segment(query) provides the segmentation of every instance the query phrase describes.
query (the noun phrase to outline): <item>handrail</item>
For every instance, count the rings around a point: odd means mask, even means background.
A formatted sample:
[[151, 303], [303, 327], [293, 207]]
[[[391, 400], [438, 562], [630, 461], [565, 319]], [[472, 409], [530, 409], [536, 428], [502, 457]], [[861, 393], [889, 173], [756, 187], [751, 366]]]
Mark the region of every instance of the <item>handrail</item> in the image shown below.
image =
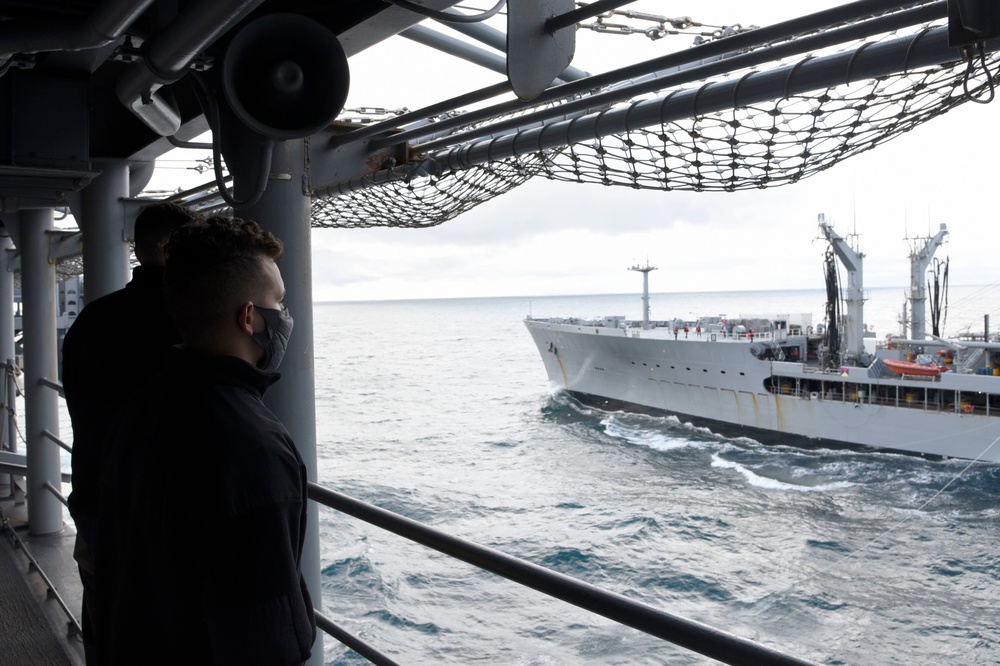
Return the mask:
[[42, 429], [40, 434], [45, 437], [51, 440], [61, 448], [65, 450], [70, 453], [72, 453], [72, 446], [68, 444], [62, 440], [56, 435], [47, 429]]
[[54, 389], [61, 397], [65, 398], [63, 387], [59, 382], [51, 380], [45, 377], [41, 377], [37, 380], [39, 385]]
[[314, 616], [318, 626], [328, 634], [359, 654], [377, 666], [399, 666], [399, 664], [363, 640], [352, 635], [329, 618], [314, 609]]
[[405, 517], [310, 482], [308, 486], [309, 499], [475, 566], [664, 640], [725, 663], [737, 665], [746, 664], [805, 665], [811, 663], [705, 624], [670, 614], [645, 604], [481, 545], [452, 536]]
[[55, 487], [50, 481], [45, 481], [42, 486], [47, 490], [61, 502], [65, 506], [68, 508], [68, 501], [66, 497], [62, 494], [60, 490]]
[[68, 619], [67, 635], [71, 637], [82, 634], [81, 626], [64, 600], [52, 582], [39, 565], [11, 525], [0, 508], [0, 528], [8, 532], [15, 546], [21, 550], [29, 562], [29, 569], [38, 573], [45, 583], [48, 597], [55, 599]]

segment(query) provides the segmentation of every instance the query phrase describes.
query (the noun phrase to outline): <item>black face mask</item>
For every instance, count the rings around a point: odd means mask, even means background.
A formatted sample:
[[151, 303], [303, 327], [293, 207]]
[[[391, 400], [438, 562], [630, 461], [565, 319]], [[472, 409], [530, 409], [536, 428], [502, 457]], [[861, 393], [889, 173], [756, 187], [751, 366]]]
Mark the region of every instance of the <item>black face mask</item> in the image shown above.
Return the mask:
[[263, 370], [276, 370], [279, 366], [285, 353], [293, 326], [293, 319], [287, 309], [274, 309], [253, 305], [265, 321], [266, 327], [265, 331], [252, 333], [252, 338], [265, 352], [264, 357], [258, 362], [257, 367]]

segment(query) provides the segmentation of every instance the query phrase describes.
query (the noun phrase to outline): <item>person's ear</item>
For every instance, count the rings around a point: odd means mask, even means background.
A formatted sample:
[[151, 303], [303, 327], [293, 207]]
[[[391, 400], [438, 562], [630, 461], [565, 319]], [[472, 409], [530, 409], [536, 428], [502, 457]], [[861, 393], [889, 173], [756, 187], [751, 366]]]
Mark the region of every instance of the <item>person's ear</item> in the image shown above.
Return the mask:
[[238, 324], [240, 329], [248, 335], [253, 335], [254, 311], [254, 307], [252, 302], [248, 301], [240, 307], [238, 314]]

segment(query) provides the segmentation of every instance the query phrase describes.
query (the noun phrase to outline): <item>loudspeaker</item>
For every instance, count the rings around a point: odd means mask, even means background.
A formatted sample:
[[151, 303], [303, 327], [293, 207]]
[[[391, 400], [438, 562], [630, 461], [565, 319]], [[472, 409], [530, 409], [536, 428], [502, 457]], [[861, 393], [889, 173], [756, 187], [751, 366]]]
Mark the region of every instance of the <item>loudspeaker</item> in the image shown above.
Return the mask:
[[349, 68], [346, 55], [335, 35], [317, 21], [298, 14], [276, 13], [255, 19], [240, 30], [232, 40], [223, 57], [221, 79], [226, 100], [237, 118], [249, 128], [264, 137], [278, 140], [297, 139], [309, 136], [328, 126], [342, 110], [349, 91]]

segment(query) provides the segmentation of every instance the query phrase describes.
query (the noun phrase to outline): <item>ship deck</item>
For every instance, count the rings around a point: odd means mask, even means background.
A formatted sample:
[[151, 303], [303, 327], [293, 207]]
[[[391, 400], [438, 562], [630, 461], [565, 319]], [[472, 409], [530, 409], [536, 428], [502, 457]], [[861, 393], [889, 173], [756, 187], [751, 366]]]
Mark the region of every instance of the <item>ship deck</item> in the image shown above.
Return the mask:
[[[16, 502], [10, 495], [9, 486], [0, 486], [0, 510], [6, 523], [0, 548], [0, 596], [3, 600], [3, 611], [0, 615], [0, 662], [5, 666], [82, 666], [86, 663], [79, 634], [70, 635], [71, 621], [55, 596], [50, 593], [46, 578], [75, 619], [79, 620], [82, 597], [82, 588], [72, 555], [76, 532], [68, 526], [60, 533], [43, 536], [30, 535], [28, 531], [26, 504]], [[33, 569], [32, 560], [36, 563], [44, 576]], [[18, 539], [11, 537], [11, 529]]]

